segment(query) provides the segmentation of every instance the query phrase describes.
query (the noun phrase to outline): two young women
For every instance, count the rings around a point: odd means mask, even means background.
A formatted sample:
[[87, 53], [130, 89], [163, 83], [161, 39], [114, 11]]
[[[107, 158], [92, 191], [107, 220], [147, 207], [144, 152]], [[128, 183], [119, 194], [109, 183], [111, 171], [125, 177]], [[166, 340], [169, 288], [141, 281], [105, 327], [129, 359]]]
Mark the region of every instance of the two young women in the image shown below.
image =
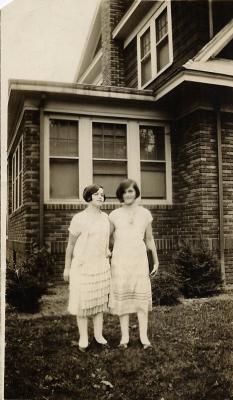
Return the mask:
[[[103, 336], [103, 312], [108, 311], [119, 316], [121, 329], [121, 340], [119, 346], [126, 348], [129, 341], [129, 314], [137, 313], [139, 324], [140, 341], [144, 349], [151, 347], [147, 334], [148, 318], [148, 313], [152, 308], [152, 298], [146, 247], [152, 251], [154, 266], [150, 276], [156, 274], [159, 264], [151, 224], [153, 218], [149, 210], [137, 204], [137, 199], [141, 194], [135, 181], [128, 179], [122, 182], [117, 189], [116, 194], [123, 206], [111, 212], [109, 216], [100, 209], [105, 200], [104, 189], [98, 185], [90, 185], [84, 191], [83, 196], [88, 205], [86, 209], [73, 217], [69, 227], [69, 238], [66, 253], [64, 279], [69, 282], [69, 299], [68, 310], [71, 314], [76, 315], [79, 332], [79, 349], [84, 352], [88, 346], [88, 317], [93, 317], [94, 333], [95, 341], [101, 345], [107, 345], [107, 341]], [[109, 250], [109, 236], [113, 242], [111, 266], [109, 260], [111, 254]]]

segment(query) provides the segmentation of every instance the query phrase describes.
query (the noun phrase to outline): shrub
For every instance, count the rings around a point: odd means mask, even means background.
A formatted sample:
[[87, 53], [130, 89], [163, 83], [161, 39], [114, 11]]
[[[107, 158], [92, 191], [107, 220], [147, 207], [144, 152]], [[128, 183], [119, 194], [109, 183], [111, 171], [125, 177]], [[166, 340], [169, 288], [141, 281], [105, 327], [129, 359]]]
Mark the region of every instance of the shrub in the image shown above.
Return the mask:
[[39, 301], [41, 297], [46, 291], [48, 287], [49, 281], [54, 272], [54, 261], [48, 250], [44, 247], [40, 248], [37, 243], [33, 243], [31, 251], [24, 262], [19, 264], [7, 263], [6, 280], [6, 301], [20, 311], [31, 312], [36, 312], [39, 308]]
[[199, 245], [195, 247], [186, 242], [181, 245], [174, 259], [176, 269], [181, 285], [180, 290], [185, 297], [202, 297], [212, 295], [218, 291], [221, 286], [222, 282], [219, 263], [217, 259], [205, 245], [203, 241], [201, 240]]
[[180, 288], [180, 283], [178, 278], [174, 270], [169, 272], [159, 270], [158, 274], [154, 277], [152, 283], [153, 303], [160, 305], [174, 305], [179, 303], [181, 295]]

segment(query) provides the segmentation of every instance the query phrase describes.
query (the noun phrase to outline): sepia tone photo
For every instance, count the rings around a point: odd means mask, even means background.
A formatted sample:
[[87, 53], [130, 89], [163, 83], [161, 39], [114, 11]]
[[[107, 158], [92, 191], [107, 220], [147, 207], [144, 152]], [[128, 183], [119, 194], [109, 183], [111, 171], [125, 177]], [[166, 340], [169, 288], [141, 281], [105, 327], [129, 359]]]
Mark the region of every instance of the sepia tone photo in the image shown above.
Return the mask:
[[3, 398], [7, 400], [142, 400], [233, 400], [233, 85], [233, 0], [14, 0], [2, 3], [1, 16], [1, 167], [2, 247], [1, 318]]

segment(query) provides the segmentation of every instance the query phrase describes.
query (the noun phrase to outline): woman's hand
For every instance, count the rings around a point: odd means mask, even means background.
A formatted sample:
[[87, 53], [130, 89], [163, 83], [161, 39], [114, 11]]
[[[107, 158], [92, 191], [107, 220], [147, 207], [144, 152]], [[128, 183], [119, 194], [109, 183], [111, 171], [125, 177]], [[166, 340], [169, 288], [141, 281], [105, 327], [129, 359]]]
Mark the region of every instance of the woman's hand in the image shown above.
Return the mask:
[[69, 280], [70, 270], [66, 268], [65, 268], [63, 273], [63, 277], [65, 282], [69, 282]]
[[159, 265], [159, 264], [158, 260], [154, 265], [153, 269], [150, 273], [150, 277], [152, 278], [157, 274]]

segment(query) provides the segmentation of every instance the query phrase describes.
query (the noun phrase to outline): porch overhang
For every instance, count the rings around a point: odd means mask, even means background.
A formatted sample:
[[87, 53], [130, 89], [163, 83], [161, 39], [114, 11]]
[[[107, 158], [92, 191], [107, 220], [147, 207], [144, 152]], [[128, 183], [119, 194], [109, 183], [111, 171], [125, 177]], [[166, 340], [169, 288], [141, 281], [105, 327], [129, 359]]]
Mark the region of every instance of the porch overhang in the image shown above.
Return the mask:
[[186, 68], [183, 67], [183, 69], [171, 79], [162, 86], [155, 91], [154, 96], [155, 100], [159, 100], [161, 99], [182, 84], [186, 82], [190, 82], [199, 83], [205, 85], [212, 85], [224, 87], [228, 87], [233, 88], [233, 83], [232, 74], [228, 74], [216, 72], [212, 72], [202, 69], [203, 70], [192, 68], [186, 66]]
[[8, 123], [8, 137], [10, 138], [8, 146], [8, 155], [14, 141], [15, 133], [25, 110], [39, 110], [41, 106], [42, 100], [44, 105], [43, 109], [45, 113], [56, 113], [74, 115], [85, 115], [128, 119], [169, 120], [169, 114], [163, 107], [155, 105], [155, 98], [152, 90], [143, 90], [113, 87], [107, 87], [84, 84], [70, 83], [49, 82], [18, 80], [12, 80], [9, 84]]
[[9, 102], [13, 92], [30, 93], [42, 93], [40, 92], [46, 93], [66, 95], [73, 95], [81, 97], [88, 97], [97, 98], [101, 97], [111, 99], [122, 99], [144, 101], [154, 101], [153, 90], [143, 90], [114, 87], [97, 86], [93, 85], [86, 84], [66, 83], [55, 82], [39, 81], [17, 80], [11, 80], [9, 84]]

